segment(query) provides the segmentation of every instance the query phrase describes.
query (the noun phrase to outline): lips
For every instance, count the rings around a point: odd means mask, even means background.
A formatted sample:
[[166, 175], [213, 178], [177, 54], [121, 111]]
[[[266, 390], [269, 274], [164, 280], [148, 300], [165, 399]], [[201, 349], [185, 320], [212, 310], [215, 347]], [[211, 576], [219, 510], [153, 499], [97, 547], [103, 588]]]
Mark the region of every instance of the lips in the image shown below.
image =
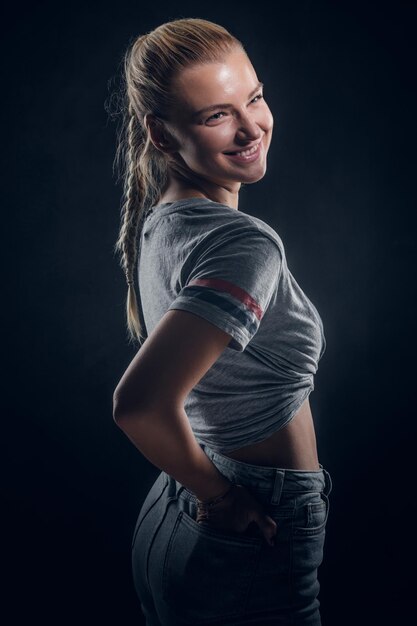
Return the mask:
[[243, 165], [250, 164], [256, 161], [260, 158], [260, 154], [262, 153], [262, 145], [260, 141], [255, 147], [252, 153], [245, 155], [233, 153], [224, 153], [228, 158], [230, 162], [238, 163]]
[[258, 144], [262, 142], [259, 141], [259, 142], [251, 144], [251, 145], [243, 147], [234, 151], [226, 151], [223, 153], [228, 154], [237, 154], [237, 153], [246, 151], [251, 149], [258, 145]]

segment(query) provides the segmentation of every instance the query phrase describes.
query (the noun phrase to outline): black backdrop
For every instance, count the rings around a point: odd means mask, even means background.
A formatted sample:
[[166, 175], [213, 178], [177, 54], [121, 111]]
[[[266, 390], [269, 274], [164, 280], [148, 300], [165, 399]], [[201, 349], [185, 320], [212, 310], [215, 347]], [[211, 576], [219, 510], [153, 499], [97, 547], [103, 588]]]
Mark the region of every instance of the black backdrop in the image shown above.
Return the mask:
[[25, 624], [35, 617], [47, 624], [143, 624], [130, 572], [130, 544], [137, 513], [159, 470], [150, 464], [112, 422], [112, 392], [136, 350], [128, 344], [124, 325], [125, 281], [112, 250], [118, 231], [121, 188], [112, 172], [115, 144], [115, 125], [109, 121], [104, 104], [113, 89], [120, 61], [129, 39], [175, 17], [202, 17], [223, 24], [242, 40], [262, 81], [275, 121], [266, 177], [256, 185], [243, 187], [238, 208], [263, 218], [277, 230], [285, 243], [289, 267], [322, 314], [327, 344], [310, 399], [316, 424], [320, 460], [333, 476], [333, 488], [323, 564], [320, 570], [322, 617], [325, 626], [379, 623], [407, 623], [412, 614], [415, 522], [414, 459], [414, 416], [415, 255], [416, 87], [416, 3], [406, 2], [377, 3], [316, 0], [276, 2], [274, 12], [266, 4], [234, 2], [203, 5], [190, 2], [144, 4], [122, 0], [116, 3], [21, 3], [3, 23], [3, 132], [4, 252], [3, 312], [9, 314], [2, 329], [5, 343], [2, 494], [7, 592], [14, 618], [8, 623]]

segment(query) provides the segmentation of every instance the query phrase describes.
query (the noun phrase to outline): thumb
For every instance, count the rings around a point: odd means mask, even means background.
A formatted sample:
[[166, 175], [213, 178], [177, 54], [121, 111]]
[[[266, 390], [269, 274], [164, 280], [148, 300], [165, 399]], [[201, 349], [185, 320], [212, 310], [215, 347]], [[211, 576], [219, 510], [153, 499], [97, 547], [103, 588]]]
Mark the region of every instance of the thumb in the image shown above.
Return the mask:
[[274, 540], [275, 536], [277, 532], [277, 524], [269, 515], [263, 514], [259, 514], [256, 520], [268, 544], [272, 547], [275, 545]]

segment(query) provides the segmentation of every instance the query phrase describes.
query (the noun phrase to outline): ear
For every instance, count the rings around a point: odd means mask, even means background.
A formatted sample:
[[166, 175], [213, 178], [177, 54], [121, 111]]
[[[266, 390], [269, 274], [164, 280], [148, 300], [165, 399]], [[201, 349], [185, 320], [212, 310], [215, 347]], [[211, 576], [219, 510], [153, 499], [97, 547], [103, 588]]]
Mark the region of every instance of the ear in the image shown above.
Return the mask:
[[147, 113], [144, 117], [144, 124], [148, 131], [152, 142], [155, 147], [162, 152], [169, 153], [176, 150], [176, 142], [170, 135], [166, 129], [163, 122], [153, 114]]

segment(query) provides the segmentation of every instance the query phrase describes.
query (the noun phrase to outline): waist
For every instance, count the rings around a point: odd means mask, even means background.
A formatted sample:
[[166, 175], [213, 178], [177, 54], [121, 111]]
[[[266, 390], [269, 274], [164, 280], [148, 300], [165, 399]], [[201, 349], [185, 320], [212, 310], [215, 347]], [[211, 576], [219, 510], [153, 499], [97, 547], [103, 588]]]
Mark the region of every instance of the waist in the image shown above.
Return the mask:
[[[302, 470], [250, 464], [230, 458], [212, 449], [205, 444], [200, 444], [205, 453], [224, 476], [234, 483], [243, 485], [259, 496], [260, 501], [278, 503], [285, 496], [290, 498], [297, 493], [312, 492], [318, 492], [331, 493], [332, 483], [329, 472], [320, 464], [318, 470]], [[195, 496], [175, 480], [176, 488], [182, 491], [184, 497], [190, 500], [195, 500]]]
[[287, 469], [312, 470], [318, 470], [319, 466], [314, 425], [308, 396], [298, 408], [292, 418], [281, 428], [260, 442], [222, 453], [236, 460], [258, 465], [269, 466], [276, 466]]
[[[206, 393], [200, 389], [193, 389], [186, 400], [185, 409], [194, 433], [198, 441], [207, 445], [214, 450], [227, 455], [243, 448], [247, 451], [248, 447], [265, 441], [271, 437], [279, 437], [278, 432], [283, 433], [289, 424], [294, 428], [293, 418], [298, 412], [314, 387], [312, 381], [303, 381], [299, 388], [289, 390], [285, 393], [276, 394], [248, 393], [241, 392], [228, 395], [220, 394], [216, 388], [212, 389], [211, 393]], [[260, 461], [265, 465], [279, 465], [279, 459], [274, 457], [271, 463]], [[237, 459], [253, 463], [254, 456], [246, 458]], [[283, 444], [281, 448], [285, 449], [287, 444]], [[271, 450], [275, 445], [271, 444]]]

